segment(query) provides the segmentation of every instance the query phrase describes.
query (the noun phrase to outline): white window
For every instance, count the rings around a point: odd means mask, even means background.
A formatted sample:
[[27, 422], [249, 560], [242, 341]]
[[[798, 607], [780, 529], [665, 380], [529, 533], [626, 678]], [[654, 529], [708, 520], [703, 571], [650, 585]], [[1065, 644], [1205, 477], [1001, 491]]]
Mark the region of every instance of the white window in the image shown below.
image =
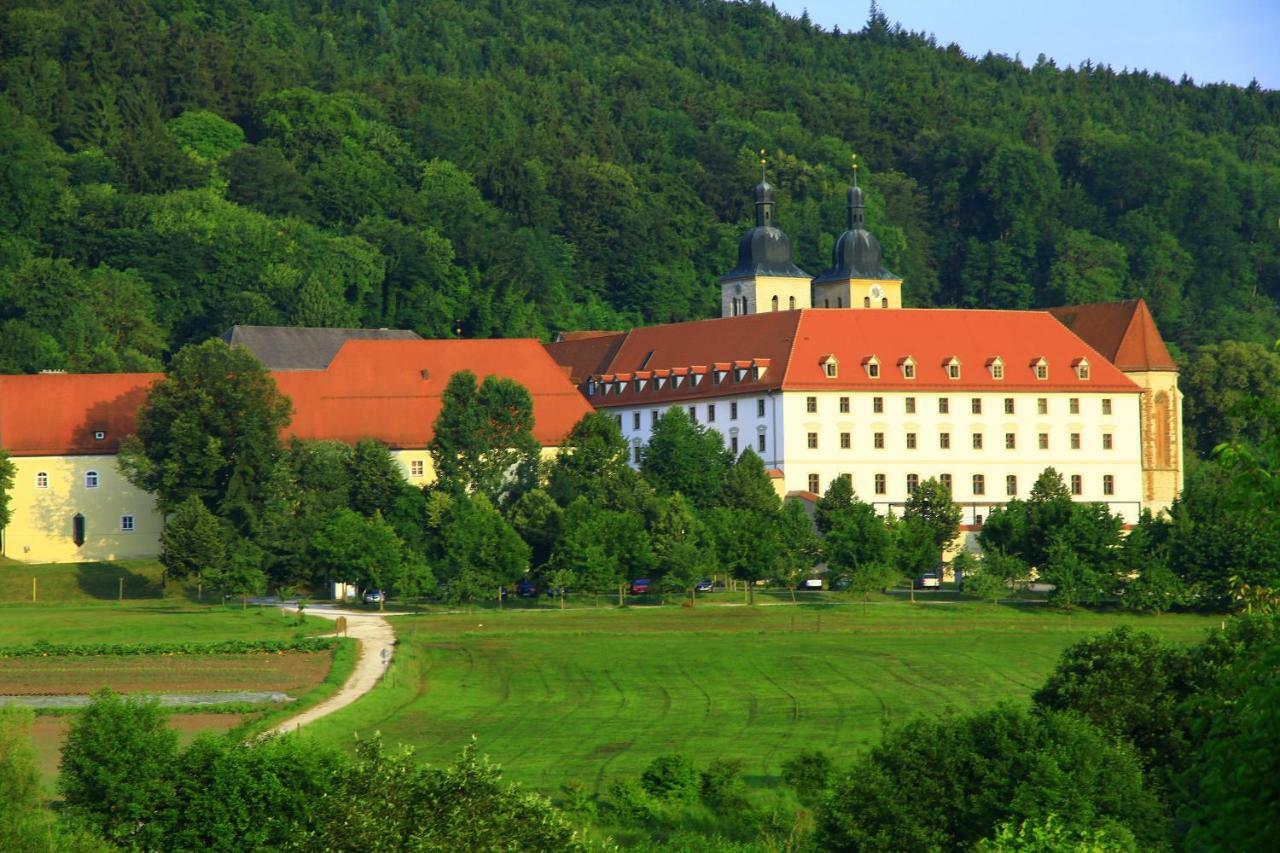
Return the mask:
[[716, 419], [716, 408], [715, 404], [708, 404], [707, 411], [707, 422], [714, 422]]
[[1103, 415], [1112, 415], [1112, 400], [1109, 398], [1103, 398], [1101, 402], [1102, 412]]
[[765, 417], [765, 399], [757, 399], [757, 417]]
[[886, 481], [886, 474], [879, 473], [874, 475], [874, 486], [875, 494], [885, 494], [887, 490]]
[[633, 416], [632, 420], [633, 424], [633, 430], [639, 430], [640, 428], [641, 415], [639, 411], [635, 411], [637, 412], [633, 412]]
[[993, 379], [998, 380], [1003, 380], [1004, 376], [1004, 364], [1002, 359], [996, 356], [989, 364], [990, 373]]
[[807, 447], [810, 449], [818, 449], [818, 433], [814, 432], [809, 432], [807, 435]]
[[414, 478], [422, 478], [425, 474], [425, 465], [423, 460], [410, 460], [410, 476]]
[[1103, 476], [1103, 491], [1104, 495], [1114, 495], [1114, 476], [1109, 474]]
[[1040, 415], [1047, 415], [1048, 411], [1048, 402], [1047, 398], [1037, 398], [1037, 413]]
[[735, 421], [738, 417], [738, 406], [737, 402], [730, 402], [730, 419]]
[[1038, 380], [1048, 380], [1048, 363], [1044, 358], [1040, 358], [1035, 364], [1035, 375]]
[[122, 532], [132, 532], [135, 528], [135, 516], [131, 515], [122, 515], [120, 519], [120, 528]]
[[35, 486], [39, 489], [48, 489], [48, 473], [43, 471], [40, 472], [37, 472], [35, 479]]
[[1084, 381], [1090, 380], [1090, 366], [1088, 360], [1081, 358], [1076, 365], [1077, 378]]
[[766, 450], [766, 434], [762, 431], [758, 436], [758, 451], [763, 454]]
[[97, 471], [91, 470], [85, 473], [85, 488], [92, 489], [99, 487], [99, 475]]
[[948, 378], [952, 380], [959, 380], [961, 377], [961, 366], [959, 361], [956, 357], [952, 357], [946, 364], [946, 367]]
[[817, 397], [813, 396], [806, 397], [806, 413], [817, 413]]
[[820, 482], [819, 475], [812, 473], [808, 475], [808, 481], [809, 491], [815, 494], [819, 494]]
[[917, 490], [919, 485], [919, 476], [916, 474], [908, 474], [906, 478], [906, 485], [908, 495], [914, 494]]
[[634, 458], [634, 462], [638, 465], [642, 463], [642, 449], [641, 445], [636, 444], [633, 449]]
[[912, 357], [908, 356], [901, 363], [902, 374], [905, 379], [914, 379], [916, 375], [916, 365]]

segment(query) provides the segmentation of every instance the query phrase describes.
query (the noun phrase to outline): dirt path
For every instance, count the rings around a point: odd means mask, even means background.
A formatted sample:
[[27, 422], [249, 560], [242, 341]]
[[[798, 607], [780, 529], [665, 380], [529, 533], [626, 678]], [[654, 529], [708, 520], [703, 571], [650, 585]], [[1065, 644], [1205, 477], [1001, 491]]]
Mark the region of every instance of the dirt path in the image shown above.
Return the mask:
[[[358, 656], [351, 675], [337, 692], [322, 702], [286, 720], [267, 732], [267, 734], [291, 732], [351, 704], [373, 688], [385, 672], [394, 653], [395, 635], [388, 620], [381, 615], [345, 610], [325, 606], [309, 605], [305, 611], [308, 615], [331, 619], [345, 617], [347, 621], [347, 635], [359, 641]], [[297, 606], [287, 605], [293, 610]]]

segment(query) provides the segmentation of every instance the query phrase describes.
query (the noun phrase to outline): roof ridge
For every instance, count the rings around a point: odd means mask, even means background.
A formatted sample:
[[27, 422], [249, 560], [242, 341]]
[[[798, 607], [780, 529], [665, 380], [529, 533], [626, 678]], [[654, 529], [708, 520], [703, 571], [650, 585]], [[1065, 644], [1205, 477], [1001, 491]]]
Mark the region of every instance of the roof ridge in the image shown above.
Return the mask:
[[800, 328], [803, 323], [806, 311], [815, 309], [800, 309], [796, 322], [792, 330], [792, 334], [790, 344], [788, 348], [786, 365], [781, 377], [782, 387], [786, 385], [790, 376], [793, 364], [795, 363], [794, 355], [799, 337]]

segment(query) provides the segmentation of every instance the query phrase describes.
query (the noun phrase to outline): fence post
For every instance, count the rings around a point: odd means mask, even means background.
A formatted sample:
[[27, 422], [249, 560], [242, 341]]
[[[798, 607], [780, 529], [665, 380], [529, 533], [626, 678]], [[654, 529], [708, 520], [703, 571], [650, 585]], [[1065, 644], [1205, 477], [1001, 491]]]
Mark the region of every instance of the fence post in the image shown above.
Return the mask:
[[32, 581], [32, 602], [36, 603], [38, 599], [37, 578], [33, 576]]
[[123, 601], [123, 577], [122, 575], [119, 579], [118, 597], [118, 601], [121, 602]]

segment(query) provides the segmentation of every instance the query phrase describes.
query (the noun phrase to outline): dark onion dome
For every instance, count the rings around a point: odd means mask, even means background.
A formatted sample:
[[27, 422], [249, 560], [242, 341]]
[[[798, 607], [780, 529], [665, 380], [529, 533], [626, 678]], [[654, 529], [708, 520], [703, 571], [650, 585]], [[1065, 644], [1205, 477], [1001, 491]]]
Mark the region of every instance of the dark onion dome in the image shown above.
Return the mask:
[[861, 187], [853, 186], [848, 193], [849, 227], [837, 240], [833, 249], [832, 267], [814, 280], [815, 284], [855, 279], [899, 280], [882, 265], [882, 252], [879, 242], [865, 227], [865, 203]]
[[772, 225], [774, 203], [774, 187], [763, 179], [753, 190], [756, 225], [742, 236], [739, 242], [737, 265], [720, 279], [724, 280], [755, 276], [778, 276], [806, 278], [810, 275], [793, 264], [789, 239], [785, 233]]

